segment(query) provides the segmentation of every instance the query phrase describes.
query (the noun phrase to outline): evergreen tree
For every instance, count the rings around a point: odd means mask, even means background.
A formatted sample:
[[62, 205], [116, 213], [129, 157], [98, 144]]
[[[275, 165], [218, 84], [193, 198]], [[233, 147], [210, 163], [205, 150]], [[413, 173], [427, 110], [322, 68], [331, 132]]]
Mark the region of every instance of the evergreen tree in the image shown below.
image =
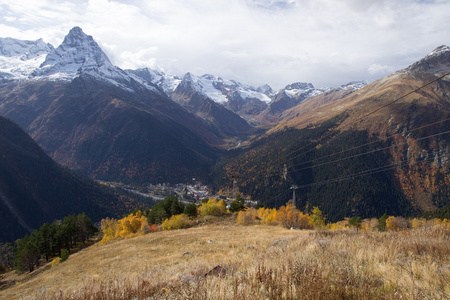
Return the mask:
[[361, 227], [362, 229], [362, 224], [361, 226], [362, 221], [360, 217], [352, 217], [348, 222], [348, 226], [356, 228], [357, 232]]
[[150, 224], [155, 224], [162, 223], [166, 219], [170, 218], [172, 215], [176, 215], [180, 214], [184, 212], [184, 204], [178, 201], [177, 197], [166, 197], [165, 199], [157, 203], [147, 215], [149, 225]]
[[197, 206], [195, 204], [191, 203], [191, 204], [186, 205], [184, 210], [184, 214], [185, 214], [191, 218], [195, 218], [197, 215]]
[[37, 245], [31, 241], [30, 236], [26, 236], [23, 240], [17, 240], [19, 241], [16, 245], [14, 253], [15, 258], [14, 260], [14, 264], [17, 270], [23, 271], [27, 270], [31, 273], [39, 263], [39, 260], [41, 256]]
[[237, 212], [243, 210], [245, 210], [245, 201], [243, 197], [238, 193], [236, 196], [235, 200], [230, 204], [230, 209], [229, 207], [230, 212]]
[[389, 217], [385, 212], [378, 220], [377, 230], [378, 229], [380, 231], [386, 231], [386, 221]]

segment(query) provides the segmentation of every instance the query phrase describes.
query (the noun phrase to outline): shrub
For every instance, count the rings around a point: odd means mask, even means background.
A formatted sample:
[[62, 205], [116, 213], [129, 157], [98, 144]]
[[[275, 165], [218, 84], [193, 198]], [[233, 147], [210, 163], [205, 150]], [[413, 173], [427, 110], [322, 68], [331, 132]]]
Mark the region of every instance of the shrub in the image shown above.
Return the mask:
[[387, 218], [386, 223], [386, 229], [389, 230], [397, 231], [399, 230], [406, 229], [408, 226], [406, 219], [400, 216], [398, 217], [391, 216]]
[[362, 221], [360, 217], [352, 217], [348, 222], [348, 226], [351, 227], [352, 227], [356, 228], [357, 231], [362, 228], [362, 224], [361, 226]]
[[150, 232], [158, 232], [160, 230], [157, 224], [152, 224], [150, 227]]
[[61, 253], [61, 257], [60, 262], [63, 262], [68, 259], [69, 255], [69, 251], [66, 249], [62, 249]]
[[56, 258], [55, 258], [52, 260], [51, 267], [55, 267], [56, 265], [60, 263], [61, 259], [62, 258], [58, 257]]
[[265, 224], [270, 225], [276, 225], [278, 221], [277, 220], [277, 210], [275, 209], [268, 209], [269, 212], [267, 216], [264, 221]]
[[190, 226], [190, 221], [187, 215], [183, 214], [179, 214], [179, 215], [172, 216], [170, 219], [166, 219], [162, 224], [162, 226], [163, 230], [169, 230], [186, 228]]

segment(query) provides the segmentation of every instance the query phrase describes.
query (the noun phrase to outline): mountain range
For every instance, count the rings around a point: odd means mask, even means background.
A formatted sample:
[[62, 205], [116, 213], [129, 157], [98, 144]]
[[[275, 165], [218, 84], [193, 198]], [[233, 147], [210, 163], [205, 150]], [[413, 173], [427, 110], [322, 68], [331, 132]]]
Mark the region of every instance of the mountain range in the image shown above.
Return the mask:
[[[367, 216], [381, 215], [385, 212], [403, 214], [435, 209], [448, 203], [448, 138], [445, 134], [448, 124], [450, 86], [445, 77], [421, 89], [425, 84], [450, 71], [450, 49], [445, 46], [438, 47], [427, 56], [405, 69], [372, 83], [357, 81], [335, 88], [315, 88], [311, 83], [295, 82], [276, 92], [268, 85], [255, 87], [209, 74], [200, 76], [190, 73], [179, 76], [152, 69], [123, 70], [113, 64], [92, 37], [86, 34], [78, 27], [74, 27], [57, 48], [42, 41], [23, 41], [11, 38], [0, 38], [0, 114], [11, 119], [25, 129], [53, 160], [90, 178], [138, 184], [190, 181], [193, 176], [217, 189], [228, 186], [237, 176], [240, 190], [267, 205], [280, 206], [289, 199], [292, 185], [300, 185], [298, 206], [305, 209], [315, 204], [336, 219], [354, 215]], [[339, 163], [327, 158], [334, 155], [340, 158]], [[369, 150], [359, 146], [368, 144]]]
[[291, 84], [277, 94], [268, 85], [256, 88], [237, 82], [210, 75], [198, 76], [188, 73], [181, 78], [151, 69], [123, 70], [114, 66], [92, 37], [87, 35], [78, 27], [74, 27], [57, 48], [42, 41], [22, 41], [9, 38], [0, 39], [0, 113], [16, 122], [28, 131], [50, 156], [60, 163], [83, 174], [96, 178], [129, 182], [181, 182], [193, 176], [206, 178], [210, 167], [214, 164], [219, 150], [238, 144], [256, 131], [254, 125], [268, 123], [261, 121], [266, 114], [277, 114], [309, 97], [323, 92], [306, 83]]

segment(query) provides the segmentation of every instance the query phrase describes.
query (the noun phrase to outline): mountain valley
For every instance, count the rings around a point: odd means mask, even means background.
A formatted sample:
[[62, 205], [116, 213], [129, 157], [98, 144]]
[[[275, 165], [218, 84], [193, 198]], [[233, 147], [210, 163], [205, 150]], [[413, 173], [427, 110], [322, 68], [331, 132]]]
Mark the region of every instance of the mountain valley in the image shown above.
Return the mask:
[[[450, 49], [443, 45], [409, 67], [374, 82], [354, 81], [336, 88], [315, 88], [312, 83], [295, 82], [276, 92], [268, 85], [255, 87], [209, 74], [200, 76], [190, 73], [179, 76], [152, 69], [124, 70], [114, 66], [95, 40], [75, 26], [57, 48], [42, 41], [23, 41], [10, 38], [0, 38], [0, 114], [20, 125], [54, 161], [80, 174], [97, 180], [114, 181], [141, 186], [148, 184], [191, 182], [194, 177], [210, 186], [212, 191], [233, 192], [233, 180], [239, 192], [267, 206], [279, 207], [292, 198], [292, 187], [297, 186], [297, 207], [306, 211], [317, 205], [332, 222], [352, 216], [379, 217], [384, 213], [408, 216], [449, 205], [450, 187], [449, 165], [450, 84], [445, 74], [450, 71]], [[22, 177], [28, 170], [9, 167], [12, 173], [7, 178]], [[19, 210], [19, 204], [13, 204], [4, 212]], [[4, 161], [9, 164], [20, 158], [7, 157]]]

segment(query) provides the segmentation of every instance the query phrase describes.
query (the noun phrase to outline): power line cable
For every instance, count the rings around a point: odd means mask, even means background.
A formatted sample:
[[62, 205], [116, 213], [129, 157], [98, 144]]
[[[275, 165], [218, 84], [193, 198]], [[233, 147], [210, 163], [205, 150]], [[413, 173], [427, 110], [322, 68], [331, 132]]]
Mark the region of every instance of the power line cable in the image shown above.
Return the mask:
[[[361, 156], [378, 152], [393, 148], [399, 146], [407, 144], [409, 142], [402, 142], [404, 143], [395, 144], [387, 147], [375, 149], [367, 152], [357, 154], [339, 159], [333, 161], [325, 162], [311, 166], [306, 167], [298, 169], [294, 169], [287, 172], [289, 173], [296, 172], [316, 167], [330, 164]], [[438, 136], [450, 133], [450, 129], [449, 131], [442, 132], [424, 137], [422, 137], [415, 140], [419, 141]], [[305, 164], [306, 163], [299, 163], [301, 164], [291, 166], [291, 168], [297, 166]]]
[[[362, 145], [357, 146], [327, 155], [313, 159], [295, 165], [293, 166], [297, 166], [317, 161], [326, 158], [341, 154], [354, 150], [380, 142], [380, 140], [374, 140], [376, 141], [369, 142]], [[429, 124], [419, 127], [409, 131], [404, 132], [403, 134], [409, 134], [415, 131], [441, 123], [445, 122], [450, 120], [450, 118], [449, 118]], [[312, 149], [310, 150], [305, 152], [301, 154], [295, 156], [291, 158], [288, 160], [292, 160], [310, 152], [314, 150]], [[391, 136], [386, 139], [382, 141], [386, 141], [393, 138], [393, 136]]]
[[[450, 72], [448, 72], [443, 75], [442, 75], [423, 85], [407, 93], [402, 96], [395, 99], [395, 100], [391, 101], [372, 111], [358, 118], [354, 121], [355, 123], [360, 121], [377, 112], [391, 105], [412, 94], [434, 83], [450, 74]], [[292, 155], [292, 154], [302, 150], [314, 144], [314, 142], [311, 142], [306, 145], [290, 153], [284, 155], [278, 158], [275, 162], [285, 158], [286, 157]], [[334, 133], [331, 131], [321, 137], [321, 139], [325, 138], [329, 136]]]
[[[406, 159], [399, 162], [384, 166], [375, 168], [352, 174], [327, 180], [316, 182], [310, 184], [302, 185], [298, 187], [299, 189], [304, 188], [320, 185], [322, 185], [345, 180], [352, 179], [363, 176], [370, 175], [393, 169], [406, 163], [410, 160]], [[417, 164], [417, 163], [433, 161], [434, 158], [430, 158], [426, 159], [410, 163], [410, 165]]]

